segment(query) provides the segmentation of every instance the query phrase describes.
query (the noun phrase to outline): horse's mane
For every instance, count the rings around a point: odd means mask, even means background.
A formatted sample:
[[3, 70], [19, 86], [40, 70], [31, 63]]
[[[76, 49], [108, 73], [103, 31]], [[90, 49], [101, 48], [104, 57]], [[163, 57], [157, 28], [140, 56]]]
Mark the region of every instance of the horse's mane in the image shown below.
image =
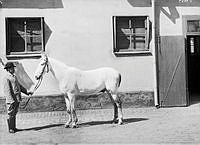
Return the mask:
[[48, 57], [49, 60], [52, 65], [52, 63], [57, 64], [55, 65], [63, 69], [72, 69], [81, 70], [72, 66], [70, 66], [54, 58]]
[[49, 57], [48, 56], [49, 61], [54, 63], [59, 66], [64, 68], [68, 68], [71, 67], [62, 62], [53, 58]]

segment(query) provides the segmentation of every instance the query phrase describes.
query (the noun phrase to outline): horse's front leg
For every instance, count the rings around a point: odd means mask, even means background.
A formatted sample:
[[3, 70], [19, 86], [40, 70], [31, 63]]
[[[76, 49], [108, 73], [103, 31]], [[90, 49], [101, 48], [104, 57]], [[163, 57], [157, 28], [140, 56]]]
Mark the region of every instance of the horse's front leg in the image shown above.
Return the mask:
[[72, 116], [73, 119], [71, 127], [74, 128], [78, 128], [78, 123], [77, 125], [78, 120], [75, 109], [74, 110], [72, 109], [73, 110], [72, 113], [73, 111]]
[[71, 108], [70, 101], [67, 95], [64, 96], [65, 99], [66, 107], [68, 115], [68, 120], [65, 124], [65, 128], [69, 128], [72, 122]]
[[71, 126], [72, 128], [76, 128], [79, 126], [77, 125], [78, 119], [76, 114], [75, 105], [75, 95], [71, 93], [68, 93], [69, 103], [70, 101], [70, 105], [71, 109], [70, 107], [71, 112], [72, 122], [71, 121]]

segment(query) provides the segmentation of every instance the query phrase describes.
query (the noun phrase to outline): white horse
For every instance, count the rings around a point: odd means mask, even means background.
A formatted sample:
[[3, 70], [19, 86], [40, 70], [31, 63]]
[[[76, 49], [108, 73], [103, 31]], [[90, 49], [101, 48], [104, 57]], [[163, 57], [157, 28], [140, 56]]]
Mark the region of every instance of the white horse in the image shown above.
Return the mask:
[[97, 94], [101, 92], [106, 92], [109, 96], [114, 106], [114, 117], [113, 122], [115, 123], [122, 124], [123, 122], [122, 107], [120, 98], [117, 95], [117, 91], [120, 85], [121, 80], [121, 76], [119, 72], [118, 72], [112, 68], [100, 68], [92, 70], [84, 71], [81, 70], [73, 67], [68, 66], [61, 62], [49, 57], [46, 56], [48, 55], [43, 54], [40, 62], [35, 73], [35, 77], [37, 80], [41, 79], [44, 74], [49, 72], [49, 70], [58, 81], [59, 83], [59, 88], [60, 90], [64, 95], [67, 111], [69, 115], [69, 120], [66, 122], [65, 127], [73, 127], [71, 128], [77, 127], [78, 118], [77, 117], [75, 109], [75, 96], [80, 95], [78, 96], [83, 96], [83, 97], [87, 95]]

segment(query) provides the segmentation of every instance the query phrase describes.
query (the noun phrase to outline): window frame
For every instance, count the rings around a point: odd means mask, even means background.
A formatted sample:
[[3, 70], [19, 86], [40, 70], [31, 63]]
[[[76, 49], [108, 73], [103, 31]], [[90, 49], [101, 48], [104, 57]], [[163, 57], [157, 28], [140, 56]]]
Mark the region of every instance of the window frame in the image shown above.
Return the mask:
[[[124, 55], [146, 55], [151, 54], [150, 47], [149, 49], [150, 45], [150, 23], [149, 16], [145, 15], [141, 15], [137, 16], [112, 16], [113, 30], [113, 53], [116, 55], [121, 55], [119, 56]], [[120, 18], [125, 18], [127, 17], [138, 18], [146, 17], [145, 19], [146, 23], [145, 21], [145, 27], [143, 28], [147, 29], [145, 31], [145, 49], [141, 50], [125, 51], [119, 51], [120, 48], [118, 48], [117, 43], [117, 20], [115, 19]]]
[[[8, 59], [25, 58], [40, 57], [41, 55], [45, 50], [45, 44], [44, 31], [45, 33], [44, 26], [44, 17], [7, 17], [5, 18], [6, 34], [6, 56]], [[27, 46], [25, 46], [25, 51], [17, 52], [12, 52], [11, 49], [12, 49], [10, 43], [9, 45], [11, 38], [10, 32], [11, 33], [9, 30], [9, 26], [11, 22], [12, 24], [12, 20], [16, 19], [14, 20], [21, 19], [29, 20], [34, 19], [40, 19], [41, 35], [40, 34], [41, 38], [41, 50], [39, 51], [27, 51]], [[27, 41], [25, 39], [25, 45], [27, 45]]]

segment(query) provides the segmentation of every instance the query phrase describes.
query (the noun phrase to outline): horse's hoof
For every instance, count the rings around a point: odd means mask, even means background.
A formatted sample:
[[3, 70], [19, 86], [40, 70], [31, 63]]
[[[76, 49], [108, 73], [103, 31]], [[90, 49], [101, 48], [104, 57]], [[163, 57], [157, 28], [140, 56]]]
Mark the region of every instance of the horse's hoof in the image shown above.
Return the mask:
[[71, 128], [78, 128], [78, 125], [72, 125]]
[[118, 122], [118, 125], [122, 125], [123, 123], [122, 119], [121, 121], [120, 119]]
[[70, 128], [70, 125], [69, 124], [65, 124], [65, 128]]

